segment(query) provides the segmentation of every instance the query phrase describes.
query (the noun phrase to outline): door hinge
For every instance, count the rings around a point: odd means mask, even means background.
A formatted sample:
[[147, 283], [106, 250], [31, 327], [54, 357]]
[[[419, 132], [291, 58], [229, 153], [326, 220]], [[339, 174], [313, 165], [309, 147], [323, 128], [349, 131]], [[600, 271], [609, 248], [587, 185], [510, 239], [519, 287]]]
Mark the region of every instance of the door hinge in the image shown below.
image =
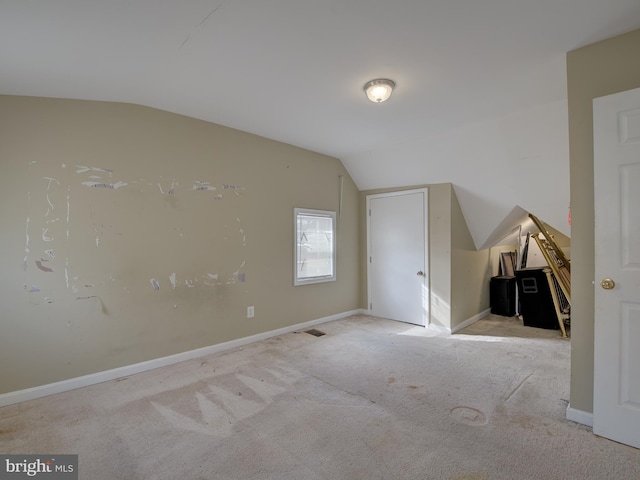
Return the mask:
[[369, 309], [372, 310], [372, 303], [370, 303], [370, 305]]
[[370, 263], [372, 263], [372, 259], [371, 255], [369, 259]]

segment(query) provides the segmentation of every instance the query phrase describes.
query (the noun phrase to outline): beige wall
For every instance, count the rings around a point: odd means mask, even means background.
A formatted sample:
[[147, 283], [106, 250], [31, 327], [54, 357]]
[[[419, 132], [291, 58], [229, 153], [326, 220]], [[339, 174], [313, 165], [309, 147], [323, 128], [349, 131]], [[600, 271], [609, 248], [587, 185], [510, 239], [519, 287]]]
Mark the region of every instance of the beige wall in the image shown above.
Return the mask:
[[[14, 391], [173, 354], [348, 311], [358, 309], [359, 194], [340, 160], [223, 127], [146, 107], [115, 103], [0, 96], [0, 266], [0, 327], [0, 393]], [[293, 287], [293, 207], [339, 210], [340, 175], [344, 176], [343, 211], [338, 223], [338, 282]], [[255, 305], [255, 319], [246, 319], [246, 307]]]
[[490, 279], [492, 275], [490, 249], [476, 250], [474, 242], [468, 228], [454, 189], [452, 189], [451, 202], [451, 244], [452, 248], [451, 269], [451, 329], [453, 330], [468, 319], [489, 308], [490, 304]]
[[451, 242], [451, 196], [453, 191], [451, 183], [428, 185], [429, 191], [429, 252], [428, 257], [429, 261], [430, 299], [430, 325], [451, 329], [452, 265]]
[[567, 53], [570, 161], [571, 212], [572, 218], [571, 248], [572, 268], [572, 342], [571, 407], [586, 412], [593, 412], [594, 285], [594, 221], [592, 100], [598, 97], [640, 87], [640, 29], [632, 32]]
[[430, 309], [432, 325], [450, 329], [487, 308], [489, 303], [489, 284], [488, 269], [489, 256], [487, 251], [477, 252], [451, 185], [451, 183], [438, 184], [416, 185], [407, 187], [361, 191], [361, 238], [360, 242], [361, 254], [361, 275], [363, 288], [360, 293], [360, 304], [367, 309], [367, 294], [366, 281], [367, 277], [366, 212], [366, 195], [420, 188], [429, 188], [429, 270], [431, 301]]

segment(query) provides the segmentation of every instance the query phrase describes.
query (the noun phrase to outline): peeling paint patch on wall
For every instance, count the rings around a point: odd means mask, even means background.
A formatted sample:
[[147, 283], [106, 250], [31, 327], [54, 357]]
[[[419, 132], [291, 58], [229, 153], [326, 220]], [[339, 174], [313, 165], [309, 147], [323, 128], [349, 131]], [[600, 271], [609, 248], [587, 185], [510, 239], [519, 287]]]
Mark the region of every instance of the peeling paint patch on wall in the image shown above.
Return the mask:
[[94, 167], [82, 166], [76, 166], [77, 170], [76, 171], [78, 174], [90, 172], [100, 172], [109, 174], [109, 176], [111, 176], [113, 172], [111, 169], [106, 169]]
[[42, 240], [45, 242], [50, 242], [54, 240], [54, 238], [53, 237], [49, 237], [48, 234], [49, 228], [45, 227], [43, 227], [42, 230]]
[[29, 247], [30, 238], [29, 233], [29, 229], [30, 217], [27, 217], [26, 220], [26, 229], [25, 234], [26, 232], [25, 251], [27, 253], [29, 253], [30, 250]]
[[38, 260], [35, 262], [37, 267], [42, 271], [45, 272], [53, 272], [53, 269], [50, 268], [45, 266], [42, 264], [42, 260]]
[[244, 187], [234, 185], [230, 185], [224, 184], [221, 186], [226, 190], [233, 190], [235, 195], [238, 196], [240, 196], [240, 190], [244, 190]]
[[95, 235], [95, 239], [96, 247], [100, 247], [100, 236], [105, 233], [104, 232], [104, 227], [105, 226], [101, 225], [98, 227], [94, 222], [93, 227]]
[[89, 186], [87, 187], [102, 188], [116, 190], [124, 186], [128, 185], [129, 184], [124, 182], [120, 181], [116, 183], [111, 183], [89, 182], [82, 182], [82, 185]]
[[66, 199], [67, 203], [66, 227], [66, 239], [69, 240], [70, 234], [70, 193], [71, 187], [69, 186], [67, 190], [67, 195]]
[[[87, 289], [91, 288], [99, 292], [104, 284], [97, 278], [83, 278], [74, 271], [83, 272], [82, 276], [102, 274], [114, 283], [117, 271], [109, 271], [109, 265], [122, 269], [119, 258], [113, 256], [123, 244], [111, 239], [128, 235], [154, 235], [157, 239], [166, 231], [192, 242], [184, 247], [201, 251], [204, 262], [200, 272], [179, 263], [169, 267], [169, 271], [152, 271], [147, 274], [152, 288], [157, 292], [161, 291], [159, 278], [168, 278], [172, 290], [232, 285], [246, 282], [246, 275], [241, 268], [229, 268], [228, 259], [218, 259], [215, 266], [206, 263], [211, 259], [210, 244], [205, 238], [209, 236], [219, 253], [228, 248], [246, 247], [247, 236], [239, 216], [232, 222], [227, 210], [214, 210], [212, 227], [203, 231], [201, 223], [193, 213], [205, 213], [207, 207], [200, 201], [221, 200], [225, 197], [221, 191], [239, 193], [245, 187], [222, 183], [215, 185], [205, 180], [188, 181], [177, 177], [125, 179], [113, 183], [114, 170], [82, 165], [70, 170], [64, 163], [57, 166], [57, 172], [49, 166], [31, 162], [29, 167], [41, 210], [36, 207], [36, 215], [31, 202], [33, 190], [28, 190], [28, 197], [23, 264], [25, 289], [31, 284], [39, 293], [40, 275], [47, 274], [48, 280], [55, 280], [76, 298], [93, 298]], [[165, 218], [169, 223], [160, 223], [160, 218], [147, 209], [167, 205], [176, 208], [181, 195], [194, 191], [211, 192], [207, 195], [183, 197], [179, 212], [167, 211]], [[113, 196], [87, 193], [92, 189], [120, 190], [129, 185], [134, 187], [127, 190], [127, 204], [120, 200], [114, 201]], [[121, 292], [133, 293], [139, 286], [131, 284], [131, 276], [119, 276], [118, 287]], [[122, 221], [129, 213], [130, 208], [151, 218], [151, 223]], [[73, 178], [76, 174], [84, 177], [79, 183], [88, 188], [71, 196]], [[49, 281], [44, 287], [49, 299], [57, 298], [61, 290]], [[137, 251], [141, 261], [148, 265], [155, 249]], [[153, 196], [157, 197], [156, 187], [167, 203], [154, 203]], [[89, 249], [91, 237], [99, 251]], [[40, 231], [39, 238], [33, 238], [33, 227]], [[102, 269], [97, 271], [92, 264], [94, 260]], [[219, 273], [207, 273], [212, 267], [217, 269]], [[187, 215], [182, 214], [188, 207], [192, 211]], [[38, 256], [33, 258], [34, 249], [39, 251]], [[79, 258], [84, 258], [83, 264], [77, 264]], [[30, 265], [35, 265], [36, 269], [29, 270]], [[33, 225], [34, 217], [40, 220]], [[165, 295], [171, 290], [166, 288]]]
[[46, 199], [48, 203], [49, 207], [44, 217], [48, 217], [51, 212], [54, 211], [54, 206], [50, 199], [49, 194], [51, 187], [52, 182], [56, 182], [60, 186], [60, 182], [56, 179], [51, 177], [42, 177], [46, 180], [48, 180], [47, 189]]
[[172, 181], [170, 186], [167, 192], [165, 193], [159, 181], [157, 184], [158, 188], [159, 188], [162, 195], [167, 195], [171, 196], [175, 194], [175, 189], [178, 185], [174, 178]]
[[237, 217], [236, 220], [236, 222], [240, 225], [239, 228], [239, 232], [242, 238], [242, 245], [245, 246], [246, 246], [246, 235], [241, 225], [242, 225], [241, 219]]
[[202, 181], [194, 181], [193, 188], [193, 190], [202, 191], [212, 191], [217, 190], [217, 188], [213, 186], [212, 186], [210, 182]]

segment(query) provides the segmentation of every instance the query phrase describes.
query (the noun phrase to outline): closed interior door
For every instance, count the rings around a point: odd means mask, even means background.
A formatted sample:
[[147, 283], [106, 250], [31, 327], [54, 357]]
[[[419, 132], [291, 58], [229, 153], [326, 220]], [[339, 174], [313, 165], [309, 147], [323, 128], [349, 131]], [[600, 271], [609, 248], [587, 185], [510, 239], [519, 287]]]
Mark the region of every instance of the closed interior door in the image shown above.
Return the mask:
[[371, 195], [367, 197], [368, 221], [368, 265], [369, 307], [372, 314], [376, 316], [424, 326], [428, 317], [428, 271], [426, 259], [427, 245], [427, 189], [421, 189], [387, 194]]
[[595, 338], [594, 361], [594, 433], [640, 449], [640, 88], [594, 100], [594, 130], [595, 270]]

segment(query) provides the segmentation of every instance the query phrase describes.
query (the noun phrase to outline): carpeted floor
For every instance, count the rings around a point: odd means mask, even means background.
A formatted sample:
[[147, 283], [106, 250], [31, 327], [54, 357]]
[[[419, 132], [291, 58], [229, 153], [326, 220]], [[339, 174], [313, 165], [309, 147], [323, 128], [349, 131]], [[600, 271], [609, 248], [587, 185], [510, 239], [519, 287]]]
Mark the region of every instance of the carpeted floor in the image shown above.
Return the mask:
[[0, 453], [78, 454], [80, 479], [225, 479], [317, 480], [322, 479], [454, 479], [463, 480], [506, 479], [635, 479], [640, 477], [640, 451], [593, 435], [590, 429], [564, 419], [568, 400], [570, 343], [556, 332], [525, 327], [516, 319], [490, 316], [454, 336], [436, 334], [412, 325], [364, 316], [355, 316], [315, 327], [327, 335], [315, 336], [303, 332], [287, 334], [224, 353], [49, 397], [0, 409]]

